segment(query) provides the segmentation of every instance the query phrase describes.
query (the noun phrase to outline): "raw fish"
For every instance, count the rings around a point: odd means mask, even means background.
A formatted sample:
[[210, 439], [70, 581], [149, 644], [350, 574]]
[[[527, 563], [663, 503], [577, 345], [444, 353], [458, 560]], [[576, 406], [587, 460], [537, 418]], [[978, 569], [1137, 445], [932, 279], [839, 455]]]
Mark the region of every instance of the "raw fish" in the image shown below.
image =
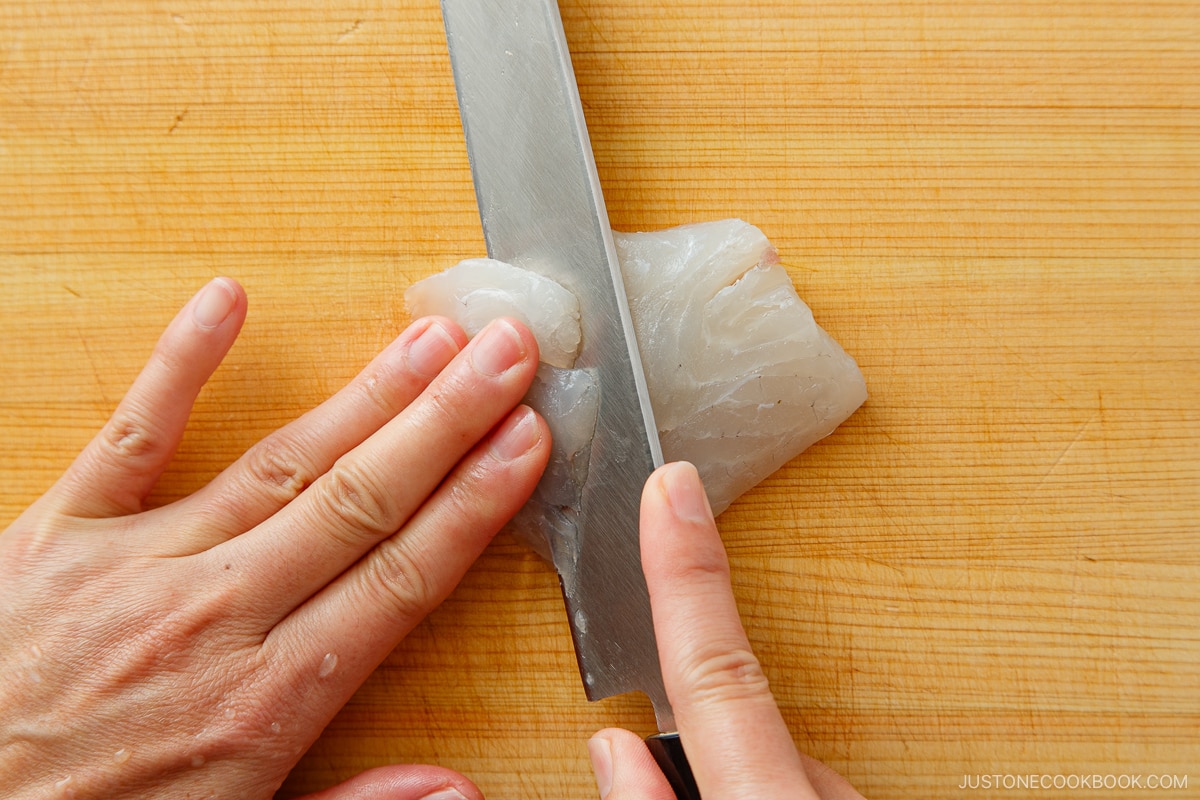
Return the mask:
[[653, 233], [614, 234], [664, 456], [669, 461], [688, 460], [697, 466], [716, 514], [804, 449], [830, 433], [867, 399], [865, 383], [855, 361], [816, 323], [810, 310], [800, 299], [766, 236], [755, 226], [736, 219], [683, 226]]
[[564, 369], [542, 363], [524, 401], [546, 418], [552, 441], [551, 455], [543, 476], [530, 499], [507, 526], [509, 530], [532, 546], [534, 550], [557, 566], [562, 565], [560, 572], [566, 574], [568, 566], [573, 563], [575, 551], [572, 546], [578, 537], [578, 524], [583, 487], [587, 479], [590, 453], [598, 415], [599, 383], [595, 369]]
[[[715, 513], [816, 441], [829, 434], [867, 399], [864, 380], [854, 360], [814, 321], [811, 311], [799, 298], [773, 247], [759, 228], [739, 220], [723, 220], [652, 232], [614, 235], [663, 451], [667, 461], [687, 460], [697, 465]], [[568, 581], [571, 559], [602, 377], [571, 368], [579, 345], [578, 307], [561, 296], [575, 297], [549, 278], [487, 259], [472, 259], [414, 285], [405, 296], [413, 317], [441, 313], [461, 323], [470, 335], [496, 316], [514, 316], [530, 324], [549, 368], [541, 368], [527, 401], [548, 419], [555, 445], [550, 464], [532, 500], [509, 527], [548, 557]]]
[[447, 270], [414, 284], [404, 293], [409, 309], [420, 309], [420, 315], [442, 315], [457, 321], [469, 336], [475, 336], [489, 321], [502, 316], [515, 317], [523, 322], [537, 338], [542, 362], [560, 367], [572, 367], [579, 351], [581, 338], [579, 302], [574, 294], [549, 278], [493, 259], [479, 258], [465, 260]]

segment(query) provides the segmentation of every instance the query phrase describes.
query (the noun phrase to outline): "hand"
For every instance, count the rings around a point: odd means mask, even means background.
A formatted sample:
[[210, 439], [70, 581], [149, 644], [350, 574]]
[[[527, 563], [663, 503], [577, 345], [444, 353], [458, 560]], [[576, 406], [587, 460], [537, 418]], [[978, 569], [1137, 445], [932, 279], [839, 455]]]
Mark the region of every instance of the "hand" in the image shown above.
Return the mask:
[[[666, 690], [675, 712], [680, 737], [704, 800], [751, 798], [758, 800], [863, 800], [844, 779], [819, 762], [798, 753], [742, 627], [731, 590], [729, 565], [699, 477], [693, 465], [681, 462], [657, 469], [644, 488], [641, 510], [642, 553]], [[597, 733], [588, 745], [603, 800], [674, 800], [675, 796], [642, 740], [630, 731], [608, 729]]]
[[[519, 323], [496, 321], [470, 343], [456, 324], [437, 318], [415, 321], [353, 381], [322, 405], [263, 440], [199, 492], [172, 505], [146, 510], [142, 504], [174, 453], [197, 393], [231, 346], [245, 317], [246, 297], [236, 282], [217, 278], [188, 303], [165, 331], [147, 365], [107, 424], [54, 486], [0, 535], [0, 783], [7, 797], [207, 797], [268, 798], [339, 708], [392, 648], [449, 593], [494, 534], [530, 494], [548, 458], [549, 432], [537, 414], [519, 404], [537, 367], [537, 342]], [[390, 767], [374, 771], [313, 797], [480, 798], [479, 791], [462, 776], [435, 767]]]

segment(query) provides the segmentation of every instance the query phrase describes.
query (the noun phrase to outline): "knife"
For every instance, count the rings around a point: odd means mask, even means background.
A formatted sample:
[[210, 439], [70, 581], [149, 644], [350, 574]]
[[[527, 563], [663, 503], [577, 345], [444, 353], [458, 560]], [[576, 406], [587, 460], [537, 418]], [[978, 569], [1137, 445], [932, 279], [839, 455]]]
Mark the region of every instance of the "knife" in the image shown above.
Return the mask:
[[586, 697], [593, 701], [637, 689], [652, 701], [660, 733], [646, 741], [680, 799], [700, 798], [675, 729], [674, 715], [664, 688], [640, 556], [638, 530], [640, 496], [646, 480], [663, 459], [613, 239], [556, 0], [440, 0], [477, 201], [489, 256], [550, 277], [579, 298], [583, 345], [575, 367], [595, 369], [600, 385], [599, 410], [583, 497], [575, 572], [569, 582], [560, 580]]

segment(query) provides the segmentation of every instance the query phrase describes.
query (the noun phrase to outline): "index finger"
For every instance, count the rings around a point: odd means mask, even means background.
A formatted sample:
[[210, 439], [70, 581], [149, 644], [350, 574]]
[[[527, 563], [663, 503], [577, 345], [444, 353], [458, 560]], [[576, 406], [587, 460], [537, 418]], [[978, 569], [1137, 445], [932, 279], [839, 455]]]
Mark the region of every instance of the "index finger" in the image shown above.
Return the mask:
[[641, 507], [642, 555], [666, 690], [673, 707], [681, 739], [698, 784], [706, 798], [747, 797], [774, 798], [817, 797], [742, 626], [731, 589], [729, 564], [695, 466], [681, 461], [658, 469], [646, 484]]

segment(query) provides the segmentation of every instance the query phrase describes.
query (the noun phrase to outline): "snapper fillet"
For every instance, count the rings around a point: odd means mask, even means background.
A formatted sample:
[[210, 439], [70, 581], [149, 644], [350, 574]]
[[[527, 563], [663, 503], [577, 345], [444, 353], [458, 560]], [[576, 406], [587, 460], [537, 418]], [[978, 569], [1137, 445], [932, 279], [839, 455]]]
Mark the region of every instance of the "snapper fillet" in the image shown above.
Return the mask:
[[[864, 379], [855, 361], [815, 322], [761, 230], [739, 219], [682, 226], [652, 233], [613, 233], [664, 456], [669, 461], [688, 460], [698, 468], [715, 513], [845, 421], [867, 398]], [[571, 369], [580, 343], [579, 306], [572, 294], [550, 279], [495, 261], [475, 258], [413, 285], [404, 295], [413, 317], [439, 313], [456, 320], [472, 335], [492, 318], [511, 315], [527, 323], [538, 340], [544, 362], [526, 401], [546, 418], [554, 440], [551, 461], [532, 499], [508, 527], [556, 565], [565, 582], [570, 583], [580, 501], [595, 424], [601, 381], [592, 371]]]

